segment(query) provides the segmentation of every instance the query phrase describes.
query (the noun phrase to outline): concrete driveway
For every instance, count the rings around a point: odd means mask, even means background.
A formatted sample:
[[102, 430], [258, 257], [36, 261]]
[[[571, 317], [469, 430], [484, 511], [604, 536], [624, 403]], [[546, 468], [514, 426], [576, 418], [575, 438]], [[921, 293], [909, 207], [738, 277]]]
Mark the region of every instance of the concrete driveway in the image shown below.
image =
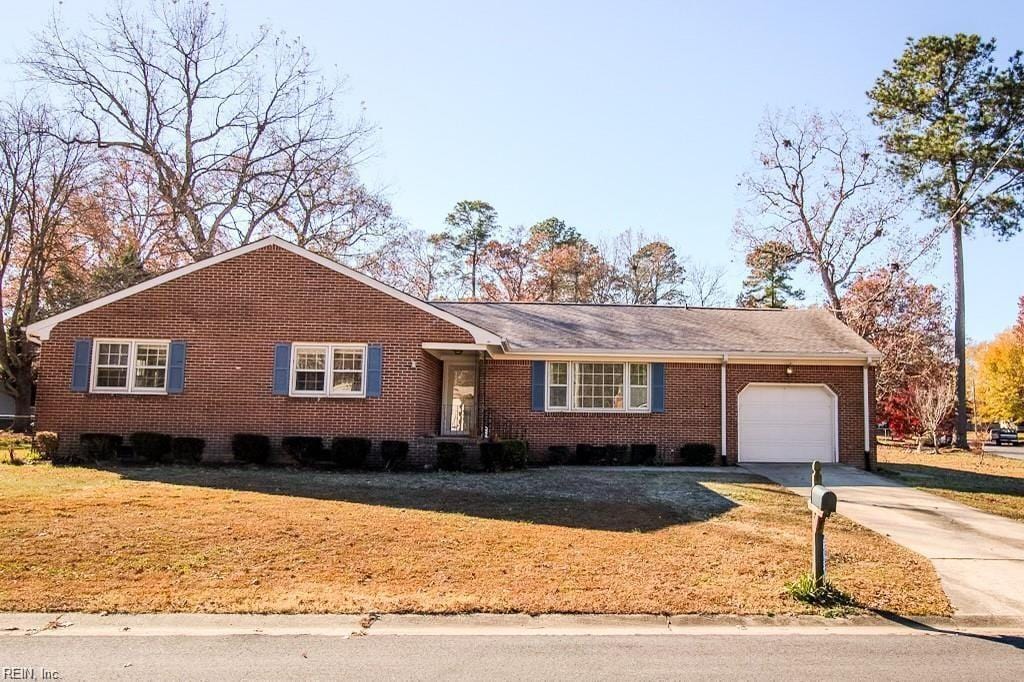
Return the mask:
[[[840, 465], [824, 465], [823, 483], [835, 491], [839, 501], [838, 512], [856, 522], [928, 558], [935, 566], [943, 587], [958, 615], [1024, 615], [1024, 523], [986, 513], [895, 482], [872, 473]], [[809, 494], [810, 468], [808, 464], [748, 464], [743, 468], [776, 482], [805, 497]]]
[[1024, 460], [1024, 447], [1020, 446], [1013, 446], [1003, 445], [999, 446], [985, 444], [983, 448], [985, 452], [1013, 459]]

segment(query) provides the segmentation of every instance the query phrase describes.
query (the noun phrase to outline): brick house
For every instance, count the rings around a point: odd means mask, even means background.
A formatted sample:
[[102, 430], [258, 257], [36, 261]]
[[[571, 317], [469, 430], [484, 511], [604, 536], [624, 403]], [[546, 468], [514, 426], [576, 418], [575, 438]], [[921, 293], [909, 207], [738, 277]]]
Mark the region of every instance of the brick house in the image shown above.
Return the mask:
[[528, 441], [532, 458], [542, 459], [551, 445], [657, 443], [660, 461], [673, 462], [680, 444], [709, 442], [729, 461], [836, 461], [861, 466], [873, 460], [874, 367], [879, 352], [824, 310], [744, 310], [651, 306], [502, 303], [428, 303], [398, 291], [349, 268], [273, 236], [187, 266], [29, 326], [29, 337], [40, 346], [36, 426], [59, 434], [63, 451], [76, 447], [80, 433], [151, 431], [206, 438], [208, 458], [228, 458], [231, 435], [241, 432], [264, 433], [277, 442], [286, 435], [349, 435], [410, 441], [414, 458], [432, 462], [436, 440], [519, 436]]

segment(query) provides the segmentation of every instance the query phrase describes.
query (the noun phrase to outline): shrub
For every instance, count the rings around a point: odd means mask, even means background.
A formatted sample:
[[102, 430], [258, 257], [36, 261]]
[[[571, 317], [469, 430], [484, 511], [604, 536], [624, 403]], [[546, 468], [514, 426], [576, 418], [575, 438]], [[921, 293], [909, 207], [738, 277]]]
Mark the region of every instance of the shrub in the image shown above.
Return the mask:
[[687, 466], [709, 466], [713, 464], [716, 450], [715, 445], [708, 443], [687, 443], [682, 446], [679, 451], [680, 459], [680, 463]]
[[154, 463], [163, 461], [169, 457], [171, 452], [172, 437], [166, 434], [151, 432], [135, 432], [129, 435], [129, 441], [137, 458]]
[[371, 449], [371, 441], [365, 438], [351, 437], [334, 437], [331, 443], [331, 450], [332, 460], [340, 467], [346, 469], [357, 469], [364, 466]]
[[654, 464], [657, 456], [657, 446], [653, 443], [646, 443], [642, 444], [632, 444], [630, 447], [630, 454], [629, 461], [631, 465], [637, 465], [648, 466]]
[[571, 459], [571, 454], [569, 446], [558, 445], [556, 446], [549, 446], [548, 451], [548, 463], [552, 465], [559, 465], [568, 464]]
[[498, 441], [490, 441], [488, 442], [481, 442], [479, 446], [481, 466], [485, 471], [494, 472], [505, 469], [505, 443]]
[[527, 464], [528, 446], [526, 442], [522, 440], [515, 439], [503, 441], [504, 449], [503, 458], [504, 468], [511, 470], [518, 469], [525, 469]]
[[113, 459], [117, 453], [118, 448], [122, 445], [123, 439], [120, 435], [103, 433], [83, 433], [79, 437], [80, 444], [79, 453], [81, 458], [87, 461], [101, 461]]
[[281, 443], [282, 451], [289, 457], [303, 464], [309, 465], [315, 463], [323, 458], [323, 441], [321, 437], [305, 436], [287, 436], [282, 438]]
[[629, 449], [628, 445], [609, 444], [604, 447], [604, 456], [600, 463], [610, 465], [623, 465], [627, 463], [629, 454]]
[[582, 465], [589, 465], [601, 463], [605, 457], [605, 448], [600, 446], [596, 446], [585, 444], [578, 444], [575, 450], [575, 454], [573, 460], [573, 464]]
[[450, 441], [437, 441], [437, 460], [436, 465], [439, 470], [446, 471], [457, 471], [461, 470], [464, 457], [464, 448], [462, 443]]
[[409, 446], [408, 442], [396, 440], [386, 440], [381, 442], [381, 456], [385, 470], [394, 471], [404, 468], [408, 458]]
[[177, 463], [188, 464], [195, 464], [201, 462], [206, 443], [204, 439], [195, 437], [174, 437], [171, 442], [171, 460]]
[[826, 580], [819, 586], [815, 585], [813, 577], [810, 573], [805, 573], [796, 580], [785, 585], [786, 591], [796, 600], [817, 606], [835, 608], [852, 607], [856, 605], [853, 599]]
[[235, 459], [241, 462], [260, 464], [266, 464], [270, 458], [271, 448], [270, 440], [265, 434], [239, 433], [232, 436], [232, 452]]
[[35, 434], [35, 448], [39, 453], [41, 458], [52, 461], [57, 455], [59, 444], [59, 439], [58, 434], [48, 431], [40, 431]]

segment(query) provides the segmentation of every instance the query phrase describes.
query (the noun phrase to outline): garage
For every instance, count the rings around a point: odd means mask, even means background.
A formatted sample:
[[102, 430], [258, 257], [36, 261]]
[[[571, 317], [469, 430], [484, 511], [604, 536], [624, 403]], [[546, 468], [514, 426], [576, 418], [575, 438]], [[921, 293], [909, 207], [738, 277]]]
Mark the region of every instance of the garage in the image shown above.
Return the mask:
[[828, 387], [820, 384], [749, 384], [738, 395], [738, 445], [740, 462], [809, 462], [813, 460], [835, 463], [837, 447], [836, 412], [836, 396]]

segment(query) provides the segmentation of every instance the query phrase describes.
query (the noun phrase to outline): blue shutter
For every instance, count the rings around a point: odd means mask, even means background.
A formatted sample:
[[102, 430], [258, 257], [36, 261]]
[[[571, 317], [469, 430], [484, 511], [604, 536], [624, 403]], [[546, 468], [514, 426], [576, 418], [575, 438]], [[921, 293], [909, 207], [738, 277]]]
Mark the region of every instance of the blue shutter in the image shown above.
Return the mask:
[[652, 363], [650, 367], [651, 369], [651, 412], [656, 413], [662, 413], [665, 411], [664, 402], [665, 385], [664, 380], [664, 363]]
[[532, 368], [531, 405], [531, 411], [544, 411], [545, 405], [546, 361], [532, 361]]
[[92, 339], [76, 339], [74, 343], [74, 348], [71, 385], [71, 390], [75, 392], [86, 392], [89, 390], [92, 356]]
[[275, 345], [275, 358], [272, 395], [288, 395], [289, 391], [290, 373], [291, 345], [287, 343], [280, 343]]
[[183, 392], [185, 379], [186, 341], [170, 341], [167, 383], [167, 392], [170, 394], [179, 394]]
[[380, 397], [382, 393], [382, 347], [379, 345], [369, 345], [367, 349], [367, 376], [366, 397]]

